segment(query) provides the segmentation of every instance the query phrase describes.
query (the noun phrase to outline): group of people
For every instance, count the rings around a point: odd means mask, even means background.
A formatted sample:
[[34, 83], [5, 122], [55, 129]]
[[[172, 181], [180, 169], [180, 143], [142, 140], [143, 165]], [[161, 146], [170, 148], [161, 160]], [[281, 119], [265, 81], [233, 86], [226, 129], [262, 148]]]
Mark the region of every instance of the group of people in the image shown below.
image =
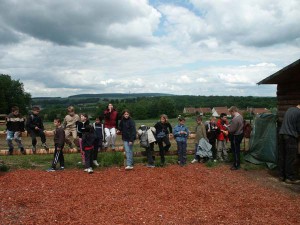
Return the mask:
[[[177, 144], [178, 156], [178, 164], [184, 166], [187, 162], [187, 140], [190, 133], [189, 129], [185, 126], [185, 118], [180, 116], [178, 119], [178, 124], [173, 129], [166, 114], [161, 115], [159, 121], [152, 127], [141, 126], [137, 132], [134, 120], [132, 119], [128, 110], [122, 111], [120, 123], [118, 113], [114, 108], [112, 104], [109, 104], [102, 115], [95, 119], [95, 123], [90, 123], [88, 115], [83, 113], [79, 115], [75, 113], [75, 109], [71, 106], [67, 108], [68, 113], [62, 122], [59, 118], [54, 120], [54, 147], [55, 145], [54, 157], [51, 168], [47, 171], [57, 171], [56, 165], [60, 163], [60, 170], [64, 170], [64, 160], [63, 149], [66, 143], [71, 148], [75, 146], [79, 146], [82, 160], [81, 162], [85, 167], [85, 171], [89, 173], [93, 173], [93, 166], [99, 166], [97, 159], [98, 151], [106, 151], [109, 146], [114, 152], [117, 133], [121, 134], [126, 157], [126, 170], [133, 170], [133, 145], [138, 135], [142, 147], [146, 148], [148, 167], [154, 167], [154, 163], [155, 157], [153, 156], [154, 144], [158, 144], [161, 165], [165, 165], [165, 153], [169, 150], [171, 145], [170, 138], [173, 134]], [[233, 117], [230, 125], [227, 120], [227, 114], [222, 113], [217, 123], [213, 117], [208, 124], [203, 123], [201, 115], [196, 118], [195, 139], [195, 156], [191, 163], [202, 162], [208, 158], [222, 161], [227, 160], [227, 154], [226, 143], [229, 139], [234, 156], [234, 164], [232, 169], [239, 169], [240, 165], [239, 159], [240, 149], [240, 144], [243, 137], [243, 117], [238, 113], [237, 108], [233, 106], [229, 110]], [[9, 154], [12, 154], [14, 149], [12, 141], [15, 140], [22, 153], [26, 154], [21, 141], [21, 133], [26, 129], [32, 140], [32, 152], [36, 153], [37, 137], [41, 138], [42, 145], [48, 152], [49, 148], [46, 143], [46, 139], [43, 121], [39, 115], [40, 111], [40, 107], [33, 107], [32, 111], [25, 121], [23, 117], [19, 112], [18, 107], [13, 107], [11, 112], [7, 118], [7, 141], [9, 148]], [[204, 157], [199, 153], [199, 147], [203, 141], [211, 144], [212, 156]], [[146, 139], [144, 134], [147, 134]], [[144, 138], [144, 144], [142, 144]]]

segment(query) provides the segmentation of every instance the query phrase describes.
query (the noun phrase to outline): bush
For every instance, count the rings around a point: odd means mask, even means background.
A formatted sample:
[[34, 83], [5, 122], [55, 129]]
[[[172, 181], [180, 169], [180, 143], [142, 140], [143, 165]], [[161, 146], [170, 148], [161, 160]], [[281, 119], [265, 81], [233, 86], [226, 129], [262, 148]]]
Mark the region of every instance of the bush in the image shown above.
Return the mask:
[[2, 162], [0, 162], [0, 171], [3, 172], [7, 172], [9, 169], [9, 167]]

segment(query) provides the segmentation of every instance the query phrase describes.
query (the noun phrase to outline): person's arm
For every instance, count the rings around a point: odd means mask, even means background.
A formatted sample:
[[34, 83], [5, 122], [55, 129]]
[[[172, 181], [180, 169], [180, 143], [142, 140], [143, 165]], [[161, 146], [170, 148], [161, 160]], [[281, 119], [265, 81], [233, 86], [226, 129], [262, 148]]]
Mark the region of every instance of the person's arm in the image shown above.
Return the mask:
[[180, 132], [178, 128], [180, 127], [177, 126], [175, 127], [173, 133], [174, 131], [173, 135], [176, 137], [180, 136]]
[[230, 125], [227, 127], [228, 131], [228, 132], [233, 134], [237, 131], [238, 125], [237, 120], [234, 118], [233, 118]]
[[133, 142], [136, 138], [136, 130], [135, 123], [132, 119], [131, 126], [131, 130], [132, 132], [131, 133], [130, 142]]
[[[67, 117], [66, 115], [62, 124], [63, 129], [67, 128], [66, 127], [67, 123], [66, 117]], [[74, 115], [74, 117], [75, 117], [75, 116]]]

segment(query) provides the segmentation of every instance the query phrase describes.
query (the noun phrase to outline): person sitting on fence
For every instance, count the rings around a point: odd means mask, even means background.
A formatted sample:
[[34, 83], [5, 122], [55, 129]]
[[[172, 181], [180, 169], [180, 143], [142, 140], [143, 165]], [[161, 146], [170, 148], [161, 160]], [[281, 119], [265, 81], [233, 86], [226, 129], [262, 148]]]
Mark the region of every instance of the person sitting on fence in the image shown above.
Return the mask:
[[185, 118], [181, 117], [179, 117], [178, 120], [179, 124], [174, 128], [174, 137], [176, 138], [178, 154], [178, 162], [180, 166], [182, 166], [186, 165], [187, 153], [187, 140], [189, 135], [189, 131], [187, 127], [185, 125]]
[[146, 150], [147, 162], [147, 167], [151, 168], [155, 167], [154, 163], [153, 152], [154, 148], [153, 150], [154, 145], [153, 145], [156, 140], [154, 135], [156, 131], [154, 127], [148, 127], [144, 125], [141, 125], [138, 130], [138, 135], [140, 139], [140, 146]]
[[67, 109], [68, 115], [65, 116], [63, 123], [63, 127], [65, 130], [66, 142], [71, 150], [74, 146], [70, 138], [71, 135], [73, 138], [73, 142], [78, 144], [78, 141], [76, 128], [76, 124], [80, 119], [80, 117], [75, 112], [75, 110], [73, 106], [69, 106]]
[[[163, 114], [160, 117], [160, 121], [155, 124], [154, 126], [156, 130], [156, 141], [159, 147], [159, 149], [161, 160], [161, 165], [164, 165], [165, 163], [165, 152], [169, 150], [171, 146], [171, 144], [169, 138], [169, 134], [172, 134], [172, 127], [170, 123], [169, 124], [167, 115]], [[162, 145], [165, 144], [165, 146]]]
[[41, 117], [39, 116], [40, 110], [40, 108], [36, 106], [35, 105], [32, 109], [32, 113], [28, 116], [26, 123], [26, 127], [27, 131], [31, 137], [32, 139], [32, 151], [35, 155], [36, 151], [36, 147], [37, 141], [36, 137], [38, 136], [41, 138], [42, 146], [47, 152], [49, 149], [49, 148], [46, 143], [46, 139], [43, 122]]
[[14, 148], [13, 143], [12, 141], [15, 140], [15, 141], [20, 149], [20, 150], [22, 154], [26, 154], [26, 153], [21, 140], [22, 132], [26, 131], [25, 130], [25, 120], [21, 114], [19, 113], [19, 109], [17, 106], [13, 106], [15, 107], [12, 107], [12, 112], [7, 116], [6, 121], [6, 127], [7, 137], [6, 139], [8, 144], [9, 150], [9, 155], [12, 155], [13, 153]]
[[197, 124], [196, 128], [195, 129], [195, 137], [194, 141], [195, 147], [195, 152], [194, 159], [190, 162], [193, 163], [200, 162], [200, 160], [201, 160], [199, 155], [197, 155], [198, 148], [200, 139], [203, 138], [207, 139], [206, 131], [205, 126], [202, 121], [202, 116], [197, 116], [196, 120]]

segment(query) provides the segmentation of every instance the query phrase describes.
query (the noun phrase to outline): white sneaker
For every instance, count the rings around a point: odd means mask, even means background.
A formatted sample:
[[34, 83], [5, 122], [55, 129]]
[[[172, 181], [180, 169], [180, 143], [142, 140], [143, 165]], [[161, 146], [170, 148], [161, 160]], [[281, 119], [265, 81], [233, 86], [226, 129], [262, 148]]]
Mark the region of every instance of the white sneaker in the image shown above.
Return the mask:
[[190, 162], [193, 164], [199, 161], [196, 159], [194, 159]]
[[89, 167], [87, 171], [90, 175], [90, 173], [93, 173], [93, 169], [91, 167], [90, 168]]
[[134, 168], [131, 166], [127, 166], [126, 165], [125, 170], [132, 170]]
[[85, 171], [83, 172], [88, 172], [89, 169], [87, 168], [83, 170]]
[[98, 160], [93, 160], [93, 164], [98, 167], [99, 167], [99, 165], [97, 161]]

